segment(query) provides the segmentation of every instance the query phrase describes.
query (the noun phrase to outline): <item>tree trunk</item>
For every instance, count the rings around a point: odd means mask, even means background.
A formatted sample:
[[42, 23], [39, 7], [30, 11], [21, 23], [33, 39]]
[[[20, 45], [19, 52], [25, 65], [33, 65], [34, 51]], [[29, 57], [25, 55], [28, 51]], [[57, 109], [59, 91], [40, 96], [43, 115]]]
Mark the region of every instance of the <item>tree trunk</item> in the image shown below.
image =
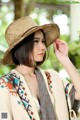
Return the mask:
[[17, 19], [23, 16], [24, 16], [25, 12], [24, 4], [24, 0], [16, 0], [12, 1], [14, 2], [14, 16], [15, 14], [14, 19]]
[[25, 15], [29, 15], [33, 10], [36, 6], [36, 0], [29, 0], [28, 4], [26, 6], [25, 11]]

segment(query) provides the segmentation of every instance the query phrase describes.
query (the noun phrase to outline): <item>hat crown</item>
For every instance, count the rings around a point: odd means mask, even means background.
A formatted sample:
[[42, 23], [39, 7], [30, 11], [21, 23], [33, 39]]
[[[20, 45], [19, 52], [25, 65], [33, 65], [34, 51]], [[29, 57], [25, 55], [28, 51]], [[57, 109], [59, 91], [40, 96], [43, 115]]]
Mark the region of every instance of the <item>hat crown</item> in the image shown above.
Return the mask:
[[25, 17], [23, 17], [17, 20], [16, 20], [10, 24], [5, 33], [5, 35], [8, 45], [10, 46], [15, 43], [18, 42], [18, 41], [26, 32], [35, 27], [38, 26], [32, 19], [31, 17], [27, 16]]

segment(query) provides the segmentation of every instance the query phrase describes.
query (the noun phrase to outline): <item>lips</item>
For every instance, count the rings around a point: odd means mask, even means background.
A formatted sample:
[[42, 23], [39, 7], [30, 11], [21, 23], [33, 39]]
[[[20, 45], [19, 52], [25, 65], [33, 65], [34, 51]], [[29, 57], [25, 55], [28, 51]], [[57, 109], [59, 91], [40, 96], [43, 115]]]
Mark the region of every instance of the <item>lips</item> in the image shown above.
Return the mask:
[[39, 53], [41, 54], [37, 54], [40, 55], [44, 55], [44, 53]]

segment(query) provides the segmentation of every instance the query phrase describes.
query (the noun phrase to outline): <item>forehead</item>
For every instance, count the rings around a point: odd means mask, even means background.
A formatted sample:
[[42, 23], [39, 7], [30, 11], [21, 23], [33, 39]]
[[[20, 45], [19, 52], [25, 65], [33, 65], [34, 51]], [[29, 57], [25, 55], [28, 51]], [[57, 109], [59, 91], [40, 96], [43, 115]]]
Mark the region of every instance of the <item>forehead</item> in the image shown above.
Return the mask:
[[34, 33], [34, 37], [39, 36], [45, 37], [44, 36], [43, 31], [39, 30]]

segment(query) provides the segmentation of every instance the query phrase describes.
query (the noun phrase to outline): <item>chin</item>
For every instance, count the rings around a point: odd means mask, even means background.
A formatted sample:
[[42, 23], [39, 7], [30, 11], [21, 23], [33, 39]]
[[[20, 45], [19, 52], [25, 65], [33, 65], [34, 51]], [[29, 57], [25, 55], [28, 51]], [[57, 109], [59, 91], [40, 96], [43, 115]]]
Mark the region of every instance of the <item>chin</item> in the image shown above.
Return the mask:
[[34, 60], [37, 62], [42, 62], [44, 60], [42, 59], [40, 60]]

